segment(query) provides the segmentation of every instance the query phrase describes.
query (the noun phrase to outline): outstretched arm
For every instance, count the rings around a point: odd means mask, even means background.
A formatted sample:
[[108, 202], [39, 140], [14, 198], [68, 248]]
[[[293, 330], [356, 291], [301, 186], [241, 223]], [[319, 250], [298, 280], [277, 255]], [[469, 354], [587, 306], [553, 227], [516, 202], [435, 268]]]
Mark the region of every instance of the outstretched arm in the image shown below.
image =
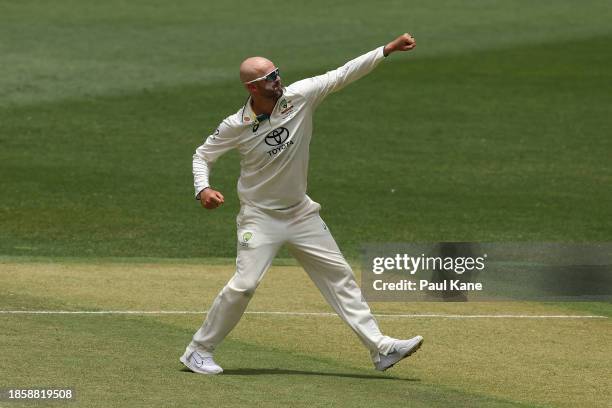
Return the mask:
[[407, 33], [398, 37], [383, 47], [379, 47], [350, 61], [338, 68], [321, 75], [305, 79], [289, 86], [291, 88], [304, 95], [317, 105], [328, 95], [341, 89], [371, 72], [384, 58], [394, 52], [401, 51], [409, 51], [415, 48], [416, 43], [413, 37]]

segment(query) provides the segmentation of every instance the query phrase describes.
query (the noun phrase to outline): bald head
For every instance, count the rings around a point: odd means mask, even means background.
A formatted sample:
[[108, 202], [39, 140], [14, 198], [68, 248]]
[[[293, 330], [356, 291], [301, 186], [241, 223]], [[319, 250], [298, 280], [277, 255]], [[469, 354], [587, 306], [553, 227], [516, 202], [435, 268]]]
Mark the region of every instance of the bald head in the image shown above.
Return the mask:
[[269, 73], [274, 70], [275, 66], [271, 61], [263, 57], [251, 57], [246, 59], [241, 63], [240, 68], [240, 79], [242, 83], [244, 83], [263, 76]]

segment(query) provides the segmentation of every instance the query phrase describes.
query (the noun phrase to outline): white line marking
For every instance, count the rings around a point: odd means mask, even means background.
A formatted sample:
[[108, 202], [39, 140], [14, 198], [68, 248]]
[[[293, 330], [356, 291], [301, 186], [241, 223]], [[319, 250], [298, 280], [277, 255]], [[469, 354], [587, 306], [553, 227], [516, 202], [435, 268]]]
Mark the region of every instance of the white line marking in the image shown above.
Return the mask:
[[[189, 315], [194, 314], [199, 315], [207, 313], [207, 311], [167, 310], [150, 311], [136, 310], [115, 310], [89, 311], [83, 310], [79, 311], [53, 310], [0, 310], [0, 314], [19, 315]], [[608, 316], [590, 315], [524, 315], [502, 314], [480, 315], [442, 314], [374, 314], [375, 317], [394, 318], [447, 318], [458, 319], [481, 318], [515, 318], [538, 319], [608, 319]], [[334, 317], [338, 315], [334, 313], [320, 312], [302, 312], [280, 311], [248, 311], [244, 314], [263, 315], [301, 316]]]

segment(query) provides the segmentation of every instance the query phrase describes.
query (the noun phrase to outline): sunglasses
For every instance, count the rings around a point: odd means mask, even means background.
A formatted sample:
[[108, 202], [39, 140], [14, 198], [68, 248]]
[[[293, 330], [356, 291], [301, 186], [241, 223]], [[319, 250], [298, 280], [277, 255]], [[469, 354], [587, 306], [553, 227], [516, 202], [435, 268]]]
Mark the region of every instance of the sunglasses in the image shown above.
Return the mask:
[[257, 81], [264, 80], [271, 82], [275, 81], [279, 76], [280, 78], [280, 72], [278, 68], [275, 68], [274, 70], [267, 74], [261, 77], [252, 80], [247, 82], [245, 82], [245, 84], [249, 84], [253, 83]]

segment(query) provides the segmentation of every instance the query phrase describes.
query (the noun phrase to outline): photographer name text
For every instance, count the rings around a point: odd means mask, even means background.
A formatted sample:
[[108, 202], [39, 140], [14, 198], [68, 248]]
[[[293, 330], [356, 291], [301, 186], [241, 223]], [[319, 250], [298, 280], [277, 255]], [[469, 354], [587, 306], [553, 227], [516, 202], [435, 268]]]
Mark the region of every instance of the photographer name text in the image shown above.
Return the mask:
[[374, 290], [379, 291], [483, 291], [483, 284], [479, 282], [462, 282], [459, 280], [446, 280], [439, 282], [433, 282], [422, 279], [417, 281], [409, 280], [403, 280], [396, 282], [385, 282], [382, 280], [374, 280], [372, 286]]

